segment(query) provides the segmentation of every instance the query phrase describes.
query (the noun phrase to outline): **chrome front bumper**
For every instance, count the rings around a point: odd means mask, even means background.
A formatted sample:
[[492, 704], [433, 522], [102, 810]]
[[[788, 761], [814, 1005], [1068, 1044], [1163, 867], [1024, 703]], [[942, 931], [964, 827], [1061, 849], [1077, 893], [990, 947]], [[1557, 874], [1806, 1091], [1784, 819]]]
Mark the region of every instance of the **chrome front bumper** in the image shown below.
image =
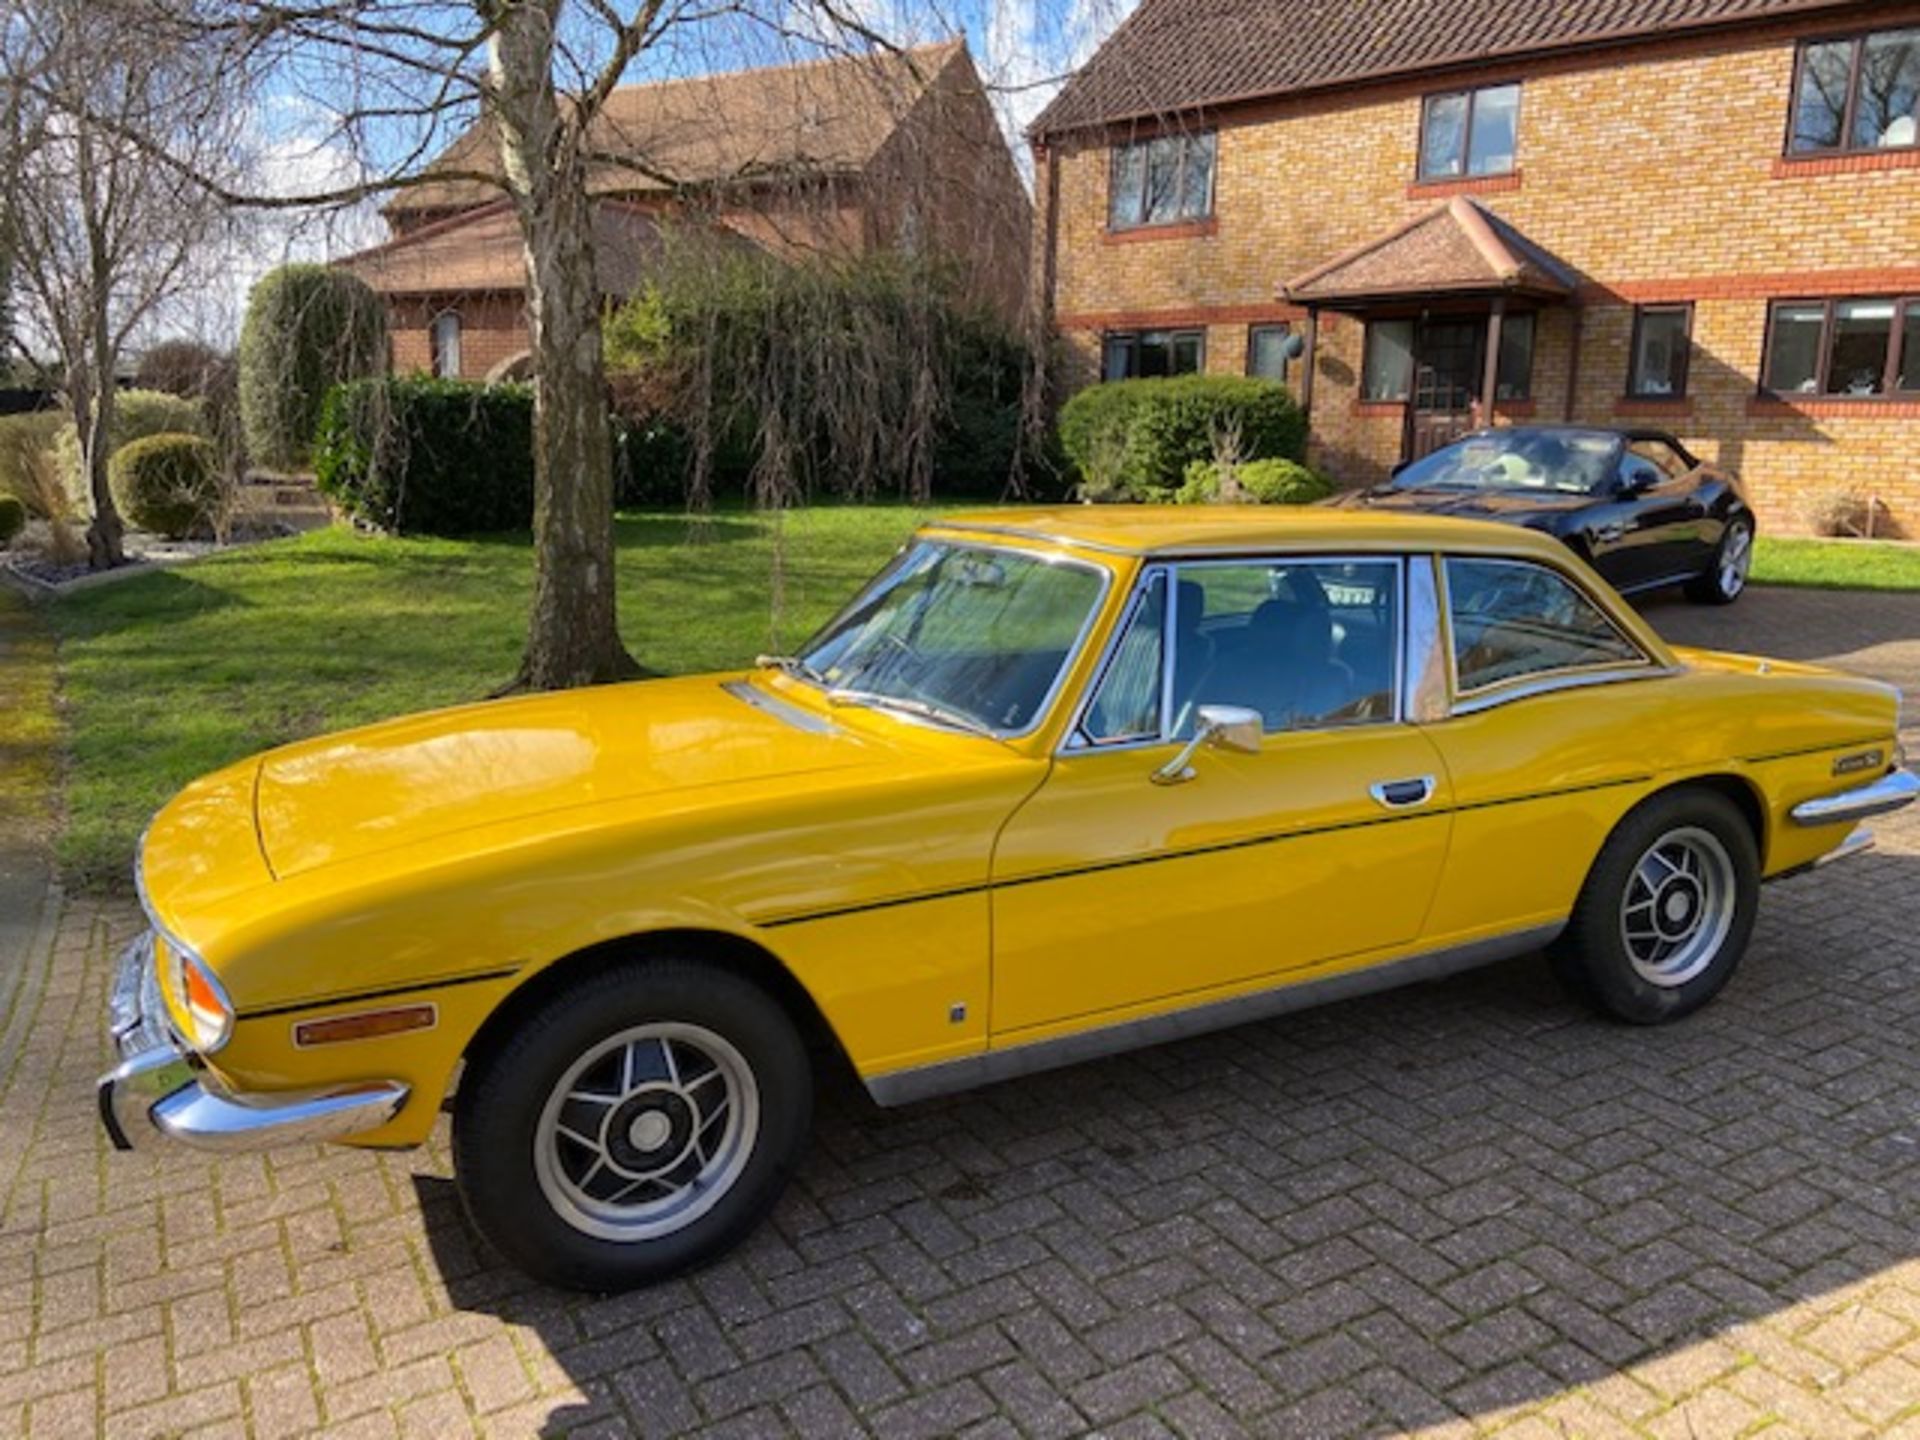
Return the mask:
[[160, 990], [151, 934], [144, 935], [121, 953], [109, 999], [109, 1030], [121, 1062], [97, 1082], [101, 1121], [116, 1149], [135, 1150], [156, 1132], [200, 1149], [238, 1151], [341, 1139], [388, 1123], [408, 1098], [408, 1087], [399, 1081], [372, 1081], [324, 1090], [251, 1095], [232, 1092], [205, 1069], [204, 1063], [172, 1032]]
[[1901, 809], [1920, 797], [1920, 778], [1905, 769], [1896, 769], [1867, 784], [1833, 794], [1801, 802], [1790, 810], [1791, 819], [1798, 825], [1813, 826], [1837, 823], [1853, 823]]

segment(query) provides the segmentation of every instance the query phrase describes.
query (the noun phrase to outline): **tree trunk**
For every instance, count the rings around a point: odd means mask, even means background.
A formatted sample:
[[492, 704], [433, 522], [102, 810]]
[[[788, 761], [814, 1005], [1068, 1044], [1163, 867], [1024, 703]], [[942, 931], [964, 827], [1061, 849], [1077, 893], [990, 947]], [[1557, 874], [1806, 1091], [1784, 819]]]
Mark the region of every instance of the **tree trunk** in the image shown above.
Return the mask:
[[551, 10], [530, 2], [503, 7], [491, 50], [491, 100], [500, 135], [503, 166], [518, 211], [525, 249], [529, 321], [535, 374], [534, 593], [527, 644], [515, 688], [558, 689], [628, 678], [643, 673], [620, 642], [616, 616], [612, 455], [600, 328], [600, 312], [589, 199], [577, 141], [560, 112], [551, 77], [554, 0]]
[[89, 567], [96, 571], [111, 569], [127, 563], [123, 547], [123, 526], [109, 486], [108, 466], [114, 397], [110, 378], [104, 385], [95, 369], [87, 369], [73, 395], [77, 431], [93, 517], [86, 533]]

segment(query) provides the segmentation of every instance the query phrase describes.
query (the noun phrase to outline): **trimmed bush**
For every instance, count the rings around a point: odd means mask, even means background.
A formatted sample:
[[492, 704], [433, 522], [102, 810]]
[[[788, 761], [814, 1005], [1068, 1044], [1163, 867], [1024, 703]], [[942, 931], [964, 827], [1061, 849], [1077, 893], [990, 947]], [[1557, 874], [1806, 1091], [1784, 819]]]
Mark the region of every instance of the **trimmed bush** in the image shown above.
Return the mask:
[[324, 399], [312, 449], [317, 488], [360, 522], [397, 534], [462, 535], [530, 527], [533, 507], [533, 397], [531, 387], [409, 377], [360, 380], [335, 386]]
[[1080, 390], [1061, 409], [1058, 424], [1060, 443], [1083, 481], [1096, 478], [1133, 499], [1168, 499], [1184, 484], [1188, 465], [1212, 459], [1220, 436], [1237, 434], [1238, 454], [1248, 459], [1305, 460], [1306, 424], [1298, 405], [1282, 383], [1255, 377], [1195, 375], [1102, 383]]
[[0, 494], [0, 548], [4, 548], [17, 536], [26, 525], [28, 518], [26, 507], [18, 498], [10, 494]]
[[216, 447], [203, 437], [185, 433], [164, 433], [137, 439], [116, 450], [109, 464], [109, 481], [116, 504], [131, 524], [173, 540], [212, 528], [221, 500]]
[[385, 368], [386, 326], [381, 300], [365, 283], [347, 272], [321, 265], [295, 264], [278, 267], [256, 284], [250, 297], [238, 352], [240, 408], [247, 451], [264, 467], [296, 471], [309, 463], [321, 408], [330, 389], [341, 382], [378, 375]]
[[[1243, 503], [1303, 505], [1313, 503], [1333, 494], [1335, 486], [1325, 477], [1294, 460], [1271, 458], [1241, 462], [1233, 467], [1233, 476], [1240, 493], [1233, 498]], [[1222, 498], [1220, 467], [1212, 461], [1195, 461], [1187, 467], [1185, 480], [1176, 497], [1181, 504], [1218, 504]]]

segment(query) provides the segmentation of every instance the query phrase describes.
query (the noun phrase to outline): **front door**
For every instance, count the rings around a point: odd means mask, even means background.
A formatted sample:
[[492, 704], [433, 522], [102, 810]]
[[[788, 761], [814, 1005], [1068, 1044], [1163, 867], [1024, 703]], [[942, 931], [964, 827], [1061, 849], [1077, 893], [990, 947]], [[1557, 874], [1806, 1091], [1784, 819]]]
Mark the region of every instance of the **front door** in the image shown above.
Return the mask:
[[1476, 403], [1484, 383], [1485, 323], [1474, 319], [1422, 319], [1415, 331], [1414, 370], [1405, 459], [1416, 460], [1472, 431], [1482, 423]]
[[[1074, 734], [1041, 787], [1010, 819], [995, 850], [993, 897], [993, 1044], [1018, 1044], [1054, 1031], [1114, 1022], [1174, 1004], [1200, 1004], [1414, 940], [1421, 931], [1446, 853], [1451, 789], [1435, 748], [1421, 731], [1399, 719], [1398, 649], [1403, 609], [1403, 563], [1396, 558], [1329, 560], [1279, 558], [1181, 564], [1152, 571]], [[1185, 778], [1156, 782], [1211, 704], [1255, 709], [1265, 729], [1258, 754], [1201, 748]]]

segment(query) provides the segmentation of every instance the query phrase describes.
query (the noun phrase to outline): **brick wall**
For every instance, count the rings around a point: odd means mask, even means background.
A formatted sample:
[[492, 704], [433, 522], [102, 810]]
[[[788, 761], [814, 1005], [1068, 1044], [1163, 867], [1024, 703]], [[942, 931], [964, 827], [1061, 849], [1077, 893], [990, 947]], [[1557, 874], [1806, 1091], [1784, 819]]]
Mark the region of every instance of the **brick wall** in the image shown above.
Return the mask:
[[527, 351], [530, 344], [523, 297], [517, 294], [489, 295], [463, 295], [388, 297], [390, 361], [395, 373], [432, 373], [430, 326], [436, 316], [449, 309], [459, 315], [461, 330], [461, 379], [485, 380], [498, 365]]
[[[1209, 371], [1242, 370], [1249, 322], [1298, 317], [1279, 297], [1281, 284], [1464, 189], [1581, 273], [1583, 314], [1575, 420], [1622, 419], [1633, 304], [1682, 299], [1696, 304], [1689, 403], [1648, 417], [1741, 472], [1772, 527], [1794, 528], [1809, 493], [1846, 483], [1875, 491], [1907, 532], [1920, 534], [1920, 403], [1825, 401], [1807, 406], [1756, 397], [1768, 299], [1920, 292], [1920, 152], [1799, 163], [1781, 160], [1798, 30], [1784, 23], [1760, 30], [1487, 68], [1469, 82], [1407, 83], [1244, 106], [1219, 115], [1215, 215], [1209, 223], [1115, 236], [1106, 232], [1107, 138], [1057, 139], [1044, 156], [1059, 190], [1051, 304], [1067, 348], [1066, 384], [1094, 380], [1101, 332], [1141, 325], [1188, 324], [1205, 328]], [[1438, 188], [1414, 185], [1421, 97], [1427, 89], [1518, 79], [1523, 83], [1517, 176]], [[1362, 327], [1351, 319], [1323, 320], [1315, 403], [1316, 459], [1350, 483], [1375, 478], [1399, 455], [1400, 410], [1357, 405]], [[1572, 320], [1566, 309], [1543, 313], [1535, 357], [1533, 411], [1553, 420], [1565, 414]], [[1920, 23], [1920, 5], [1887, 4], [1874, 24]]]

